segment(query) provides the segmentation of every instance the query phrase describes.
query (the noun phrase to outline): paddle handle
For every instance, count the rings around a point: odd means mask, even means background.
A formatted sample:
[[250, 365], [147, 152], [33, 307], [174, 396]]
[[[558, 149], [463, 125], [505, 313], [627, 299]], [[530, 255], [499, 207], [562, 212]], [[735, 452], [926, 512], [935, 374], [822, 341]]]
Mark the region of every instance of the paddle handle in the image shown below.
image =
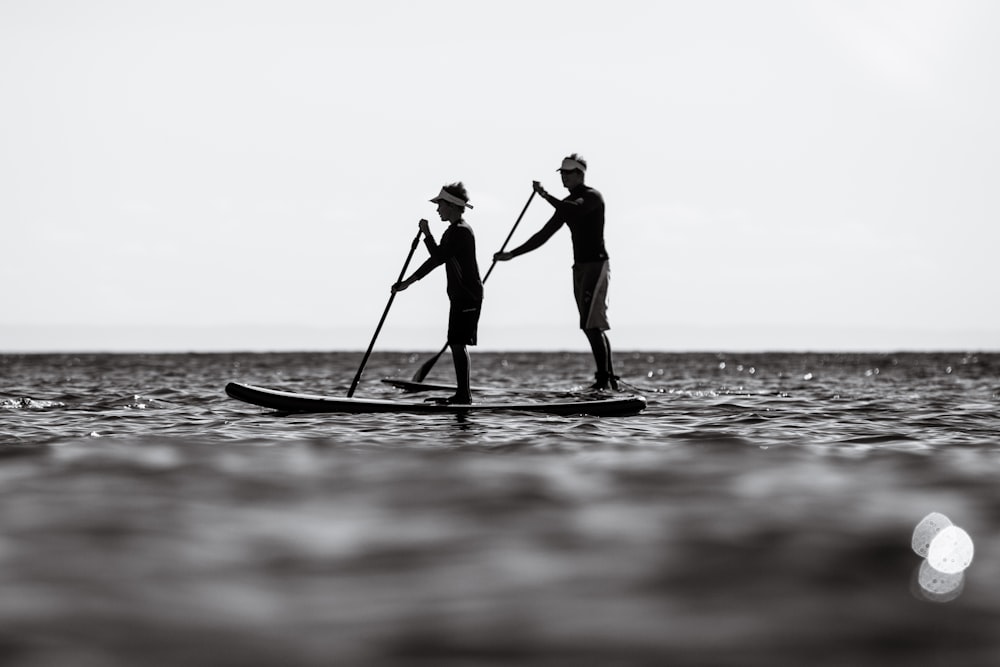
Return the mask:
[[[501, 248], [498, 252], [504, 252], [506, 248], [528, 208], [536, 193], [533, 189], [527, 201], [504, 242]], [[482, 281], [484, 284], [498, 262], [495, 258]]]
[[[377, 338], [379, 335], [390, 309], [397, 292], [392, 292], [380, 319], [370, 343], [365, 353], [360, 366], [351, 384], [347, 394], [348, 398], [352, 397], [360, 381], [362, 374], [371, 354]], [[418, 231], [411, 244], [409, 252], [397, 279], [396, 283], [402, 281], [404, 277], [409, 264], [414, 254], [421, 237], [422, 231]]]

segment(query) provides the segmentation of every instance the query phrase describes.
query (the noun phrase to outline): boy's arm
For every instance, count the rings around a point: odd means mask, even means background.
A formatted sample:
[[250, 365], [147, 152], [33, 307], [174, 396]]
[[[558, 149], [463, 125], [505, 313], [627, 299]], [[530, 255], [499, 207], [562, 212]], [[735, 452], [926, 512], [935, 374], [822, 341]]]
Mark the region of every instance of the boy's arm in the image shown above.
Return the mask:
[[435, 268], [444, 262], [444, 258], [441, 257], [440, 247], [434, 240], [430, 232], [428, 222], [422, 218], [419, 223], [420, 230], [422, 231], [425, 245], [429, 251], [430, 257], [407, 278], [395, 284], [391, 288], [393, 292], [401, 291], [406, 289], [414, 283], [425, 277]]

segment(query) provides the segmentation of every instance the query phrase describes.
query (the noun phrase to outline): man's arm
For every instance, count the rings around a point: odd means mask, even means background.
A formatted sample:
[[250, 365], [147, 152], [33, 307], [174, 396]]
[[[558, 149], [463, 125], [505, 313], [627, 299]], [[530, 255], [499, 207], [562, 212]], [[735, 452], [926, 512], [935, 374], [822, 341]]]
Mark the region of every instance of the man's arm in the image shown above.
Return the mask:
[[532, 251], [541, 246], [550, 239], [563, 224], [561, 216], [557, 213], [536, 233], [520, 246], [510, 251], [504, 252], [499, 252], [494, 255], [494, 261], [505, 261]]
[[587, 213], [593, 211], [599, 206], [600, 202], [599, 198], [590, 196], [582, 195], [569, 199], [560, 200], [549, 193], [544, 189], [538, 181], [534, 181], [533, 186], [536, 192], [551, 205], [556, 209], [556, 213], [564, 217], [570, 217]]

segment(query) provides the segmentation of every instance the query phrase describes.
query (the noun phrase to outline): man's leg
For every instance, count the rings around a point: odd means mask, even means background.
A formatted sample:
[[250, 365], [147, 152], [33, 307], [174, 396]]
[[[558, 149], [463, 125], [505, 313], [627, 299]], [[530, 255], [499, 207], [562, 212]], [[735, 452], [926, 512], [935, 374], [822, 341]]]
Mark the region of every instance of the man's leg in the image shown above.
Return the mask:
[[606, 389], [610, 388], [617, 389], [617, 377], [614, 375], [610, 343], [605, 332], [599, 329], [583, 329], [590, 344], [595, 361], [596, 371], [595, 375], [596, 381], [592, 388], [599, 389]]

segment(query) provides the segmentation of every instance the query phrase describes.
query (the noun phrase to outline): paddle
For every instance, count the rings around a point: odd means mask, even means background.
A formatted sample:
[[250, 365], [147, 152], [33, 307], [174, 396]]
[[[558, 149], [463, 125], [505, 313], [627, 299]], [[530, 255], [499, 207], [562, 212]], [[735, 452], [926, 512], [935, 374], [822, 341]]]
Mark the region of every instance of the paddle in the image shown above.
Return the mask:
[[[392, 291], [380, 320], [359, 368], [352, 382], [347, 395], [348, 398], [352, 397], [358, 385], [365, 367], [370, 356], [376, 341], [396, 295], [396, 292]], [[410, 249], [396, 282], [402, 281], [408, 266], [413, 256], [420, 239], [422, 231], [418, 231], [411, 244]]]
[[[448, 347], [447, 341], [439, 352], [422, 364], [415, 373], [412, 378], [413, 382], [421, 382], [426, 378], [430, 371]], [[532, 192], [504, 242], [499, 252], [503, 252], [511, 239], [520, 222], [528, 208], [535, 194], [534, 189]], [[497, 263], [497, 259], [494, 259], [482, 282], [485, 283]]]

